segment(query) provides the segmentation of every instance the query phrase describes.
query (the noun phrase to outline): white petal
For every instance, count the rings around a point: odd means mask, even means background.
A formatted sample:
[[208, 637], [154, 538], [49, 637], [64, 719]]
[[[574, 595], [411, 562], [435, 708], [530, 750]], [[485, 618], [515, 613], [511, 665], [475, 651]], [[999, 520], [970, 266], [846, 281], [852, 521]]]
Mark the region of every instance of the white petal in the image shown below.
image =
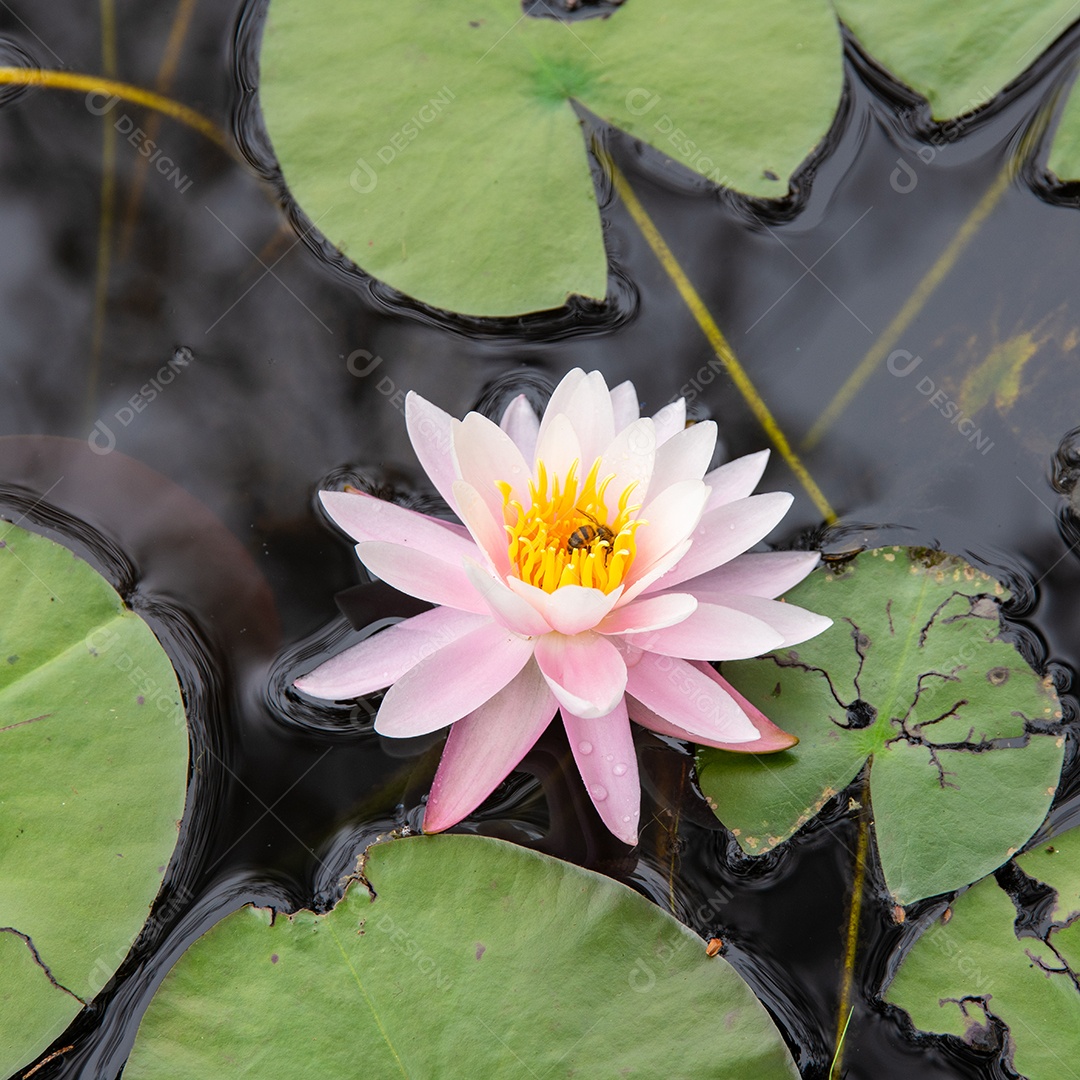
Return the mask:
[[378, 542], [369, 542], [356, 545], [356, 551], [362, 563], [377, 577], [403, 593], [437, 604], [486, 615], [489, 610], [483, 599], [469, 581], [461, 563], [450, 563], [422, 551], [393, 544]]
[[697, 607], [697, 600], [691, 595], [684, 593], [664, 593], [659, 595], [620, 606], [610, 613], [597, 627], [598, 632], [605, 634], [630, 634], [659, 629], [677, 624], [690, 616]]
[[769, 623], [735, 608], [699, 602], [694, 612], [676, 624], [640, 633], [622, 635], [624, 640], [648, 652], [685, 659], [713, 661], [746, 659], [766, 653], [783, 645], [783, 634]]
[[539, 419], [524, 394], [519, 394], [509, 403], [499, 425], [510, 437], [518, 447], [524, 459], [529, 463], [534, 460], [539, 427]]
[[[781, 648], [801, 643], [819, 634], [833, 624], [831, 619], [795, 605], [770, 599], [748, 596], [729, 596], [703, 597], [698, 598], [744, 613], [767, 624], [784, 638], [780, 643], [769, 648]], [[715, 656], [706, 659], [728, 659], [727, 657]]]
[[[536, 463], [543, 462], [550, 482], [553, 477], [565, 478], [572, 464], [577, 463], [577, 476], [580, 483], [591, 464], [583, 462], [581, 449], [575, 430], [565, 415], [558, 414], [541, 430], [537, 444]], [[534, 478], [539, 473], [534, 470]], [[527, 501], [522, 504], [528, 505]]]
[[685, 399], [681, 398], [669, 404], [656, 413], [653, 419], [656, 426], [656, 434], [657, 446], [661, 445], [676, 434], [686, 428], [686, 406]]
[[598, 589], [574, 585], [566, 585], [556, 589], [549, 595], [544, 614], [551, 626], [560, 633], [571, 635], [593, 629], [612, 609], [620, 598], [621, 590], [615, 590], [607, 594]]
[[454, 421], [452, 425], [453, 448], [459, 477], [473, 486], [488, 506], [495, 520], [502, 520], [503, 498], [498, 486], [499, 481], [510, 483], [514, 497], [527, 505], [530, 470], [520, 452], [510, 437], [491, 421], [472, 411], [462, 422]]
[[765, 470], [771, 452], [767, 449], [752, 454], [746, 455], [720, 466], [705, 476], [705, 482], [712, 488], [706, 511], [728, 503], [745, 498], [752, 494]]
[[629, 505], [640, 505], [648, 495], [650, 480], [655, 465], [656, 443], [654, 426], [651, 419], [643, 418], [635, 421], [618, 433], [602, 454], [599, 475], [601, 480], [612, 474], [614, 478], [607, 487], [605, 494], [609, 522], [616, 515], [620, 496], [631, 484], [635, 485], [629, 500]]
[[774, 599], [799, 583], [817, 566], [820, 558], [818, 552], [785, 551], [779, 552], [745, 553], [686, 583], [686, 588], [712, 596], [731, 595], [746, 595]]
[[510, 569], [507, 535], [501, 517], [496, 521], [489, 506], [472, 485], [462, 481], [454, 481], [453, 492], [458, 510], [472, 537], [486, 556], [493, 569], [501, 576], [508, 574]]
[[572, 395], [579, 385], [586, 377], [585, 372], [579, 368], [573, 368], [563, 377], [552, 393], [539, 424], [538, 445], [542, 440], [548, 427], [556, 415], [564, 413]]
[[473, 586], [489, 607], [496, 620], [505, 627], [525, 636], [535, 636], [548, 633], [553, 629], [537, 608], [526, 599], [513, 591], [501, 580], [472, 560], [465, 560], [465, 572]]
[[705, 475], [714, 452], [717, 435], [716, 424], [710, 420], [694, 425], [677, 434], [657, 448], [654, 468], [649, 486], [649, 496], [642, 510], [642, 516], [647, 516], [646, 512], [653, 499], [671, 485], [688, 480], [701, 480]]
[[588, 719], [607, 715], [615, 709], [622, 697], [626, 686], [626, 665], [617, 649], [604, 637], [592, 632], [570, 636], [552, 634], [536, 639], [535, 646], [536, 661], [559, 703], [576, 716]]
[[639, 400], [636, 389], [631, 381], [627, 380], [615, 387], [610, 392], [611, 403], [613, 409], [616, 433], [621, 431], [640, 416]]
[[421, 465], [442, 497], [452, 506], [452, 483], [457, 477], [453, 457], [451, 431], [452, 417], [411, 390], [406, 396], [405, 411], [408, 434]]
[[627, 577], [627, 583], [631, 584], [641, 577], [674, 548], [682, 543], [696, 531], [709, 491], [701, 480], [686, 480], [671, 485], [650, 502], [648, 515], [642, 514], [644, 522], [635, 533], [636, 554]]

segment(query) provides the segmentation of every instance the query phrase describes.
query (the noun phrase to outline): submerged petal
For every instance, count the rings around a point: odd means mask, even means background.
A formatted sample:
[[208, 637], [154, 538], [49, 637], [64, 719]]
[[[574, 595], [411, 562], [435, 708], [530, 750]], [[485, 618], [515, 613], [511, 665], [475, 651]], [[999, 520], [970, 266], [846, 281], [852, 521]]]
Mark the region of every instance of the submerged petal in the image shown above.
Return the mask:
[[436, 833], [453, 826], [473, 811], [519, 763], [551, 721], [557, 709], [557, 702], [535, 663], [529, 662], [504, 688], [475, 710], [452, 725], [431, 789], [424, 814], [423, 827], [425, 832]]
[[626, 687], [627, 669], [620, 652], [605, 638], [595, 633], [587, 632], [571, 636], [553, 633], [536, 639], [536, 661], [561, 706], [584, 719], [605, 716], [615, 708]]
[[429, 733], [453, 723], [479, 707], [501, 690], [521, 671], [533, 654], [533, 641], [490, 622], [457, 639], [419, 662], [394, 683], [387, 692], [376, 718], [375, 731], [390, 737], [410, 737]]
[[444, 607], [439, 607], [392, 625], [331, 658], [294, 682], [298, 689], [311, 696], [328, 700], [347, 700], [387, 687], [423, 659], [447, 644], [487, 623], [488, 617]]
[[636, 755], [625, 702], [621, 699], [612, 712], [604, 716], [593, 718], [583, 718], [563, 709], [563, 722], [577, 766], [591, 800], [604, 823], [615, 836], [630, 846], [637, 845], [637, 832], [640, 815], [640, 788]]

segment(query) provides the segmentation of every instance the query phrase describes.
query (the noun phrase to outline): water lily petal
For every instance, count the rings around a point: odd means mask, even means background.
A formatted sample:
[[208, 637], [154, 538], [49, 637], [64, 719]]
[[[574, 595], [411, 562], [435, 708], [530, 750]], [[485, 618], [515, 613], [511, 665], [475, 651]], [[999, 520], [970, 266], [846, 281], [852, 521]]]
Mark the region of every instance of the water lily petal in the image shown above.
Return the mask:
[[553, 633], [536, 639], [536, 660], [550, 687], [561, 705], [577, 716], [587, 718], [605, 716], [613, 710], [624, 693], [626, 682], [626, 666], [619, 652], [606, 638], [594, 633], [588, 632], [570, 636]]
[[622, 430], [639, 417], [640, 413], [639, 401], [636, 389], [631, 381], [627, 380], [610, 390], [610, 397], [613, 410], [616, 433]]
[[674, 625], [641, 633], [623, 635], [624, 640], [647, 651], [671, 657], [699, 660], [726, 660], [745, 659], [763, 654], [783, 644], [783, 633], [768, 623], [735, 608], [700, 602], [693, 613]]
[[553, 629], [562, 634], [573, 635], [594, 628], [616, 605], [620, 597], [620, 589], [606, 595], [602, 590], [567, 584], [548, 595], [543, 613]]
[[337, 525], [358, 542], [379, 541], [410, 547], [444, 559], [456, 559], [477, 554], [476, 545], [451, 524], [364, 493], [339, 491], [320, 491], [319, 497], [328, 514]]
[[653, 421], [648, 418], [642, 418], [634, 421], [616, 435], [601, 456], [600, 477], [614, 476], [606, 490], [605, 497], [609, 521], [616, 515], [620, 495], [630, 486], [635, 485], [629, 501], [629, 505], [641, 505], [648, 494], [651, 476], [655, 467], [656, 439]]
[[472, 485], [462, 480], [454, 482], [453, 491], [458, 511], [469, 532], [493, 569], [501, 576], [507, 575], [510, 571], [507, 535], [501, 514], [496, 519], [489, 505]]
[[686, 428], [686, 405], [684, 397], [663, 407], [653, 418], [655, 426], [657, 447], [661, 445]]
[[488, 617], [445, 607], [438, 607], [388, 627], [331, 658], [294, 682], [295, 687], [307, 694], [326, 700], [347, 700], [385, 688], [422, 660], [444, 646], [488, 622]]
[[510, 403], [504, 411], [500, 426], [516, 444], [524, 459], [529, 462], [534, 460], [539, 427], [539, 419], [525, 395], [520, 393]]
[[535, 663], [527, 663], [515, 678], [489, 700], [451, 726], [425, 809], [423, 828], [426, 833], [436, 833], [455, 825], [473, 811], [519, 763], [554, 717], [558, 704]]
[[693, 663], [701, 672], [712, 679], [743, 711], [760, 733], [760, 737], [754, 741], [731, 742], [719, 737], [711, 737], [702, 730], [693, 732], [661, 716], [628, 694], [626, 698], [628, 713], [631, 719], [642, 726], [657, 733], [683, 739], [694, 743], [740, 753], [771, 753], [786, 749], [798, 743], [798, 738], [784, 731], [771, 722], [764, 714], [744, 698], [706, 663]]
[[465, 573], [463, 563], [454, 564], [419, 550], [382, 542], [369, 542], [356, 545], [356, 551], [361, 561], [377, 577], [404, 593], [433, 603], [478, 613], [487, 613], [488, 609], [482, 597], [478, 594]]
[[447, 502], [452, 506], [452, 483], [457, 477], [453, 462], [451, 427], [453, 420], [451, 416], [411, 390], [406, 396], [405, 405], [406, 424], [410, 440], [421, 465], [435, 487]]
[[593, 804], [604, 823], [615, 836], [630, 846], [637, 845], [637, 831], [640, 814], [640, 788], [636, 755], [625, 702], [621, 700], [610, 714], [596, 718], [583, 718], [563, 709], [563, 721], [577, 766]]
[[693, 542], [687, 554], [663, 580], [663, 587], [670, 587], [705, 573], [744, 552], [767, 535], [784, 516], [794, 497], [780, 491], [752, 496], [718, 507], [703, 515], [693, 535]]
[[567, 418], [577, 435], [582, 457], [582, 467], [586, 470], [612, 440], [615, 434], [614, 416], [610, 396], [601, 372], [593, 371], [578, 382], [566, 401], [560, 407], [560, 413]]
[[759, 740], [761, 735], [747, 714], [730, 692], [708, 676], [697, 666], [687, 661], [646, 652], [627, 670], [627, 693], [663, 719], [696, 736], [728, 743], [746, 743]]
[[751, 495], [763, 475], [771, 452], [767, 449], [759, 452], [743, 456], [718, 467], [703, 478], [712, 490], [706, 511], [734, 501], [743, 499]]
[[[775, 600], [749, 596], [717, 596], [714, 603], [746, 614], [767, 624], [784, 638], [780, 643], [769, 648], [779, 648], [798, 644], [822, 632], [833, 624], [831, 619], [795, 605]], [[709, 601], [705, 606], [711, 606], [711, 597], [695, 592], [699, 599]], [[707, 658], [716, 660], [737, 658], [717, 655]]]
[[509, 483], [513, 491], [513, 498], [528, 502], [528, 482], [531, 470], [513, 440], [498, 426], [479, 413], [468, 413], [464, 421], [454, 421], [452, 426], [453, 448], [459, 477], [477, 490], [496, 520], [501, 521], [503, 516], [503, 497], [498, 486], [499, 481]]
[[817, 552], [786, 551], [778, 552], [745, 553], [685, 583], [684, 587], [705, 598], [735, 595], [747, 595], [774, 599], [799, 583], [818, 565], [820, 558]]
[[586, 378], [585, 372], [580, 368], [574, 368], [565, 374], [553, 391], [539, 423], [538, 445], [543, 439], [547, 428], [556, 416], [565, 413], [567, 407], [572, 396], [581, 382]]
[[717, 425], [711, 421], [704, 421], [683, 430], [657, 448], [654, 468], [649, 487], [649, 496], [642, 509], [641, 516], [648, 517], [650, 507], [656, 496], [673, 484], [688, 480], [702, 480], [714, 453], [717, 436]]
[[627, 577], [627, 583], [631, 584], [650, 570], [663, 556], [695, 534], [709, 493], [702, 480], [685, 480], [671, 485], [650, 501], [648, 514], [643, 516], [644, 522], [635, 533], [636, 555]]
[[533, 652], [533, 641], [490, 622], [462, 636], [416, 664], [389, 688], [376, 717], [375, 731], [390, 737], [410, 737], [429, 733], [453, 723], [479, 707], [505, 687], [527, 664]]
[[618, 635], [654, 630], [674, 625], [689, 617], [697, 607], [697, 600], [691, 595], [684, 593], [666, 593], [620, 606], [598, 624], [597, 632]]
[[576, 432], [567, 417], [561, 413], [552, 418], [546, 427], [542, 427], [538, 439], [536, 451], [536, 462], [543, 462], [549, 477], [566, 477], [572, 464], [577, 463], [577, 476], [579, 481], [583, 479], [583, 470], [588, 471], [589, 464], [582, 464], [582, 455]]
[[550, 632], [553, 628], [538, 609], [525, 598], [514, 592], [501, 580], [473, 560], [465, 560], [465, 572], [479, 595], [483, 597], [496, 621], [505, 627], [525, 636], [536, 636]]
[[667, 581], [659, 581], [662, 577], [666, 578], [667, 573], [680, 562], [692, 545], [692, 540], [688, 537], [651, 566], [648, 571], [639, 577], [635, 577], [632, 584], [628, 585], [623, 593], [620, 606], [629, 603], [641, 594], [661, 590]]

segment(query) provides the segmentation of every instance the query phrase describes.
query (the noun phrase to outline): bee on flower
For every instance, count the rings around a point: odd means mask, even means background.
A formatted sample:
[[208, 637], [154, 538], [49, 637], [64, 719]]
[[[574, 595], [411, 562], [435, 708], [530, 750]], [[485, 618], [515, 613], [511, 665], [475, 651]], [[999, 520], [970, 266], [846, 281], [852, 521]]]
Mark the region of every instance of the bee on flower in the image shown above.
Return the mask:
[[403, 592], [437, 605], [346, 650], [294, 683], [313, 697], [346, 701], [387, 687], [374, 727], [386, 737], [412, 737], [451, 727], [423, 817], [425, 832], [442, 832], [472, 812], [517, 765], [559, 711], [582, 779], [603, 822], [625, 844], [636, 844], [641, 794], [629, 720], [656, 732], [727, 750], [758, 753], [782, 750], [796, 743], [726, 683], [708, 662], [749, 658], [814, 637], [832, 620], [775, 599], [806, 576], [818, 562], [817, 552], [747, 552], [774, 528], [793, 501], [788, 493], [751, 494], [766, 466], [767, 450], [708, 471], [718, 434], [711, 420], [686, 427], [684, 401], [669, 404], [652, 418], [640, 418], [636, 391], [629, 381], [609, 390], [601, 374], [574, 369], [561, 380], [540, 419], [522, 395], [510, 403], [499, 425], [474, 412], [459, 421], [412, 392], [405, 403], [408, 433], [423, 468], [463, 525], [405, 509], [362, 493], [325, 491], [319, 494], [330, 517], [357, 542], [357, 556], [374, 575]]

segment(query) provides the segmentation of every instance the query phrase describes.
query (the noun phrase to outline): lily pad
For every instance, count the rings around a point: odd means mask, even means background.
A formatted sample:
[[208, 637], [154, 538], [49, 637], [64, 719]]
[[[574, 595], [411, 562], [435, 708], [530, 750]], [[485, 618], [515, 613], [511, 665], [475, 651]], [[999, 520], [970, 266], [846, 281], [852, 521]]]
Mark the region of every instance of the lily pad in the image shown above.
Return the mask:
[[763, 1006], [724, 959], [707, 955], [704, 941], [629, 888], [599, 875], [496, 839], [449, 835], [401, 839], [370, 848], [364, 867], [366, 881], [352, 881], [336, 908], [322, 916], [304, 910], [286, 918], [249, 906], [227, 917], [194, 944], [171, 970], [148, 1008], [124, 1073], [126, 1080], [203, 1078], [233, 1073], [241, 1061], [245, 1072], [265, 1079], [362, 1074], [370, 1080], [407, 1076], [439, 1078], [613, 1076], [702, 1076], [766, 1080], [798, 1077], [793, 1061]]
[[0, 877], [0, 1075], [7, 1075], [45, 1049], [115, 972], [146, 919], [174, 847], [185, 800], [188, 741], [179, 687], [170, 661], [146, 623], [129, 609], [106, 581], [67, 548], [8, 524], [0, 525]]
[[1030, 880], [1022, 882], [1029, 897], [1038, 897], [1043, 905], [1033, 918], [1020, 919], [1017, 905], [992, 877], [982, 881], [954, 901], [947, 922], [937, 918], [922, 934], [904, 960], [887, 993], [888, 1000], [908, 1011], [916, 1025], [926, 1030], [953, 1034], [975, 1043], [985, 1043], [989, 1017], [994, 1016], [1008, 1026], [1010, 1065], [1030, 1080], [1080, 1080], [1080, 1063], [1077, 1058], [1077, 1034], [1080, 1024], [1080, 830], [1074, 829], [1018, 857], [1014, 862]]
[[876, 0], [836, 0], [837, 13], [868, 52], [895, 76], [929, 100], [935, 120], [966, 114], [986, 103], [1027, 68], [1073, 23], [1078, 13], [1074, 0], [1044, 0], [1038, 4], [1017, 0], [997, 0], [987, 3], [961, 5], [952, 0], [909, 0], [887, 3]]
[[756, 855], [781, 843], [854, 779], [868, 759], [875, 834], [886, 882], [897, 901], [904, 904], [966, 885], [1001, 865], [1033, 835], [1049, 808], [1063, 761], [1064, 741], [1060, 735], [1038, 733], [1062, 717], [1051, 682], [1031, 669], [1012, 645], [1001, 639], [1000, 600], [1007, 592], [1001, 584], [957, 557], [933, 551], [895, 547], [863, 553], [841, 568], [818, 570], [786, 595], [792, 602], [835, 618], [831, 629], [796, 648], [721, 667], [725, 677], [777, 724], [801, 738], [795, 749], [766, 757], [702, 749], [697, 763], [703, 792], [746, 851]]
[[842, 89], [841, 43], [833, 9], [823, 0], [763, 0], [759, 3], [632, 0], [608, 18], [569, 22], [524, 16], [519, 0], [449, 0], [437, 5], [408, 0], [387, 5], [373, 0], [272, 0], [260, 55], [259, 102], [288, 186], [317, 229], [367, 272], [427, 304], [468, 314], [499, 316], [562, 306], [570, 293], [604, 299], [608, 273], [599, 212], [575, 101], [710, 181], [758, 196], [786, 196], [789, 177], [823, 138], [835, 115]]

